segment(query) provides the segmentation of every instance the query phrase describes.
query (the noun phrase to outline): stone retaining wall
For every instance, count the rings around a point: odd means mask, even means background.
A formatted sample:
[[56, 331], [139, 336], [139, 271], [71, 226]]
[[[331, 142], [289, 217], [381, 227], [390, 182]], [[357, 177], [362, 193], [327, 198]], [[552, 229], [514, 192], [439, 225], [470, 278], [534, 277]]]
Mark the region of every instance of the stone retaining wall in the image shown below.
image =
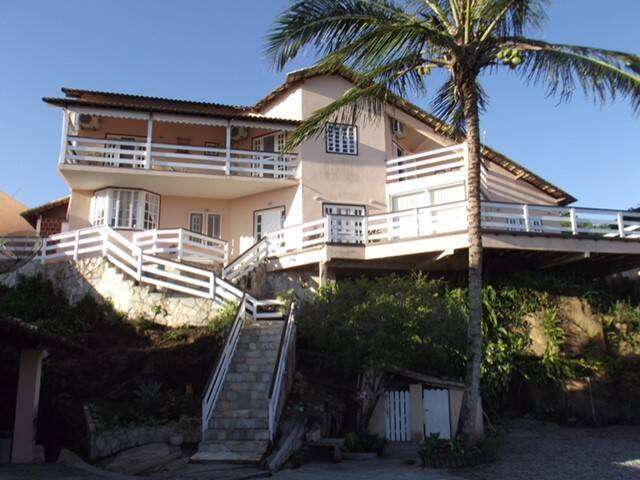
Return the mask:
[[19, 276], [32, 276], [39, 275], [49, 280], [64, 293], [71, 304], [75, 304], [88, 294], [97, 300], [109, 302], [118, 311], [124, 314], [130, 319], [144, 318], [166, 326], [174, 327], [206, 325], [218, 308], [212, 300], [169, 291], [157, 291], [151, 286], [138, 283], [121, 272], [102, 257], [95, 257], [75, 261], [69, 260], [43, 265], [37, 261], [30, 262], [15, 272], [0, 275], [0, 283], [9, 286], [15, 285]]
[[144, 425], [120, 427], [102, 431], [97, 428], [97, 424], [93, 417], [92, 411], [89, 406], [85, 406], [84, 411], [88, 435], [88, 452], [89, 460], [100, 459], [134, 447], [155, 443], [169, 442], [170, 437], [177, 434], [181, 435], [185, 443], [198, 443], [201, 438], [201, 423], [199, 418], [183, 417], [178, 421], [163, 425]]

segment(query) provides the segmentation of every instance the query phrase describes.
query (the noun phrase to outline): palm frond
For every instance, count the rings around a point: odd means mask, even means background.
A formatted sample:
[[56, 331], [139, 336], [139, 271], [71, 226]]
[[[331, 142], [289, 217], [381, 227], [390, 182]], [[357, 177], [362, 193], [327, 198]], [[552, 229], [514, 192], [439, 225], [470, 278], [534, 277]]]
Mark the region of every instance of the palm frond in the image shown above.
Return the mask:
[[284, 147], [284, 152], [290, 152], [309, 139], [319, 137], [324, 130], [327, 122], [354, 123], [359, 119], [370, 121], [380, 117], [391, 94], [392, 93], [381, 84], [373, 84], [366, 87], [353, 87], [344, 93], [342, 97], [322, 108], [317, 110], [299, 125], [296, 129], [286, 140]]
[[546, 85], [548, 95], [559, 97], [561, 101], [569, 100], [579, 88], [587, 97], [599, 102], [613, 101], [619, 96], [630, 98], [632, 108], [635, 113], [640, 113], [640, 76], [637, 72], [640, 68], [640, 57], [622, 52], [580, 46], [548, 43], [543, 41], [517, 37], [503, 39], [504, 44], [513, 46], [524, 52], [524, 62], [519, 69], [523, 77], [531, 83]]
[[[438, 90], [431, 100], [432, 112], [434, 116], [438, 118], [447, 125], [448, 129], [446, 133], [465, 132], [465, 119], [463, 107], [462, 95], [453, 78], [449, 77]], [[480, 84], [476, 82], [476, 87], [479, 111], [484, 112], [488, 105], [488, 96]]]
[[529, 29], [539, 29], [547, 19], [545, 8], [549, 5], [549, 0], [481, 0], [476, 7], [476, 12], [480, 39], [484, 40], [491, 35], [506, 36], [519, 36]]
[[277, 68], [282, 69], [291, 60], [296, 57], [305, 46], [311, 46], [322, 57], [332, 53], [371, 31], [380, 25], [394, 23], [402, 24], [413, 19], [391, 0], [378, 0], [374, 1], [360, 0], [297, 0], [278, 16], [267, 38], [266, 54], [273, 61]]

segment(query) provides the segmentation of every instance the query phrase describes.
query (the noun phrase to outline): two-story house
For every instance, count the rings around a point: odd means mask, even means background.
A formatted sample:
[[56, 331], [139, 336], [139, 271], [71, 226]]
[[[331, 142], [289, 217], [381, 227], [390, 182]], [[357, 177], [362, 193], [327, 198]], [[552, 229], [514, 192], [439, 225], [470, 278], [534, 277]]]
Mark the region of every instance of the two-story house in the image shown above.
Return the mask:
[[[288, 74], [286, 82], [252, 106], [232, 106], [63, 88], [65, 98], [44, 98], [48, 104], [61, 107], [64, 116], [58, 169], [71, 190], [66, 229], [70, 231], [90, 226], [109, 225], [148, 248], [177, 247], [180, 235], [195, 248], [176, 251], [188, 259], [230, 265], [228, 275], [240, 275], [249, 250], [260, 240], [267, 238], [270, 271], [324, 264], [332, 275], [369, 267], [443, 269], [464, 267], [465, 235], [465, 144], [439, 133], [439, 122], [423, 110], [401, 99], [389, 106], [385, 115], [354, 125], [328, 123], [324, 136], [306, 142], [294, 154], [281, 154], [286, 135], [313, 112], [337, 98], [352, 86], [349, 76], [313, 75], [304, 70]], [[489, 263], [513, 265], [546, 268], [579, 261], [597, 274], [637, 260], [638, 245], [626, 241], [639, 235], [637, 218], [632, 213], [566, 207], [576, 200], [569, 194], [497, 152], [486, 148], [483, 170], [484, 222]]]
[[[240, 302], [237, 317], [203, 399], [203, 450], [216, 458], [256, 460], [275, 437], [286, 376], [288, 349], [294, 337], [292, 318], [273, 326], [282, 315], [272, 310], [277, 301], [264, 299], [292, 286], [302, 293], [333, 278], [369, 272], [419, 270], [440, 272], [465, 269], [468, 244], [466, 210], [467, 148], [460, 136], [445, 134], [440, 121], [400, 97], [389, 103], [383, 114], [354, 124], [328, 123], [321, 136], [306, 141], [293, 153], [282, 152], [288, 134], [315, 111], [333, 101], [353, 86], [354, 74], [321, 75], [305, 69], [289, 74], [283, 84], [252, 106], [236, 106], [63, 88], [64, 96], [43, 101], [62, 110], [62, 133], [58, 169], [71, 193], [62, 232], [43, 239], [35, 258], [44, 264], [101, 257], [132, 282], [116, 288], [116, 296], [144, 285], [219, 305], [232, 299]], [[523, 269], [576, 268], [588, 275], [603, 275], [640, 266], [640, 213], [570, 206], [576, 198], [501, 154], [485, 146], [482, 170], [482, 225], [487, 267], [490, 273]], [[265, 320], [276, 331], [266, 331], [264, 357], [255, 366], [243, 354], [243, 336], [254, 326], [250, 320]], [[252, 293], [237, 287], [259, 267], [266, 285], [252, 284]], [[275, 334], [279, 347], [269, 348]], [[244, 388], [234, 388], [233, 382], [245, 383]], [[30, 249], [20, 242], [15, 249]]]

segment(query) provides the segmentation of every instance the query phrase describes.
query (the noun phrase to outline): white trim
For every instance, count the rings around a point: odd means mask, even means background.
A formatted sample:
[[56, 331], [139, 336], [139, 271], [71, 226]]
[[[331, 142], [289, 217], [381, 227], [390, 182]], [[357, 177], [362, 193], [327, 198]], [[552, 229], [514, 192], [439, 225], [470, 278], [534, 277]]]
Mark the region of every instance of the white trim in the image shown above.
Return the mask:
[[86, 114], [106, 117], [125, 118], [139, 120], [147, 120], [148, 116], [148, 112], [137, 112], [121, 110], [97, 108], [77, 107], [71, 106], [67, 108], [71, 112], [75, 112], [79, 114]]

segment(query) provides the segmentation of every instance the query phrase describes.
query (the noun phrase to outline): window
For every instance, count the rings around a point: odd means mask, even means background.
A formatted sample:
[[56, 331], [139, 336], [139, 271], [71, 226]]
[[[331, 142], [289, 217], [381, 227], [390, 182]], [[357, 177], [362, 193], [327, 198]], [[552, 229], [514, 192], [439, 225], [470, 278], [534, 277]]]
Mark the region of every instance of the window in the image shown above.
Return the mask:
[[425, 207], [427, 204], [427, 199], [425, 191], [419, 191], [412, 193], [394, 196], [392, 199], [392, 208], [394, 212], [397, 212], [416, 208]]
[[105, 189], [95, 193], [92, 200], [90, 218], [91, 224], [95, 226], [107, 225], [114, 228], [139, 229], [154, 229], [158, 227], [159, 219], [159, 196], [150, 192], [127, 189]]
[[364, 242], [364, 225], [362, 217], [366, 216], [366, 207], [363, 205], [345, 204], [325, 203], [323, 206], [323, 216], [331, 215], [331, 229], [330, 227], [331, 236], [330, 241], [337, 243], [347, 243], [360, 244]]
[[220, 215], [211, 213], [199, 212], [194, 212], [189, 214], [189, 229], [194, 232], [203, 234], [213, 238], [221, 238], [221, 228]]
[[356, 155], [358, 154], [357, 136], [357, 127], [353, 125], [333, 123], [328, 123], [325, 130], [326, 150], [328, 153], [332, 153]]
[[106, 159], [104, 166], [124, 168], [144, 168], [146, 157], [146, 139], [143, 137], [107, 134], [106, 139], [114, 141], [105, 143], [105, 148], [110, 149], [110, 153], [105, 153], [104, 158]]
[[440, 188], [430, 190], [430, 205], [437, 205], [456, 202], [459, 201], [464, 201], [466, 197], [466, 190], [464, 184], [456, 185]]

